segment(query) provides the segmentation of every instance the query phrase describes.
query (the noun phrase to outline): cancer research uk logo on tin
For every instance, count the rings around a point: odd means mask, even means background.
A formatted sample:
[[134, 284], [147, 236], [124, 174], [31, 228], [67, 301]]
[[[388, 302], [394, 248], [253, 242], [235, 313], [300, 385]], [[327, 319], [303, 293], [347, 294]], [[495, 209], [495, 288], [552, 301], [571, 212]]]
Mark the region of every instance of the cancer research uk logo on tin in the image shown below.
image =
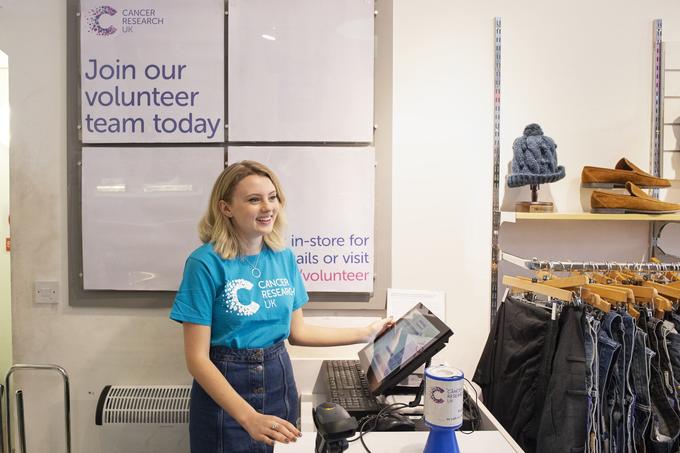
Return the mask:
[[438, 396], [441, 395], [445, 393], [444, 389], [438, 386], [435, 386], [431, 389], [430, 394], [430, 398], [434, 403], [438, 404], [442, 404], [446, 401]]
[[[120, 16], [115, 19], [120, 19], [121, 31], [124, 33], [130, 33], [134, 32], [137, 26], [151, 26], [164, 24], [165, 18], [158, 15], [157, 9], [149, 8], [131, 9], [125, 8], [120, 11]], [[88, 13], [86, 18], [88, 31], [99, 36], [108, 36], [112, 35], [118, 31], [117, 27], [113, 25], [106, 26], [105, 20], [105, 16], [115, 16], [119, 13], [115, 8], [105, 5], [91, 9]]]

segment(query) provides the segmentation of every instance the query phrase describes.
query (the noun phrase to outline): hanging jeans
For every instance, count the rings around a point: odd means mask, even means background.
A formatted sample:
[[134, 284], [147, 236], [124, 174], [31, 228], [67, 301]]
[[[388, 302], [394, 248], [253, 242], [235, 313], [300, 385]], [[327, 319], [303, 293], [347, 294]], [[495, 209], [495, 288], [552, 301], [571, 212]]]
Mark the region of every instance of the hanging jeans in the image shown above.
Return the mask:
[[664, 380], [664, 387], [670, 402], [676, 413], [680, 416], [680, 410], [678, 403], [677, 393], [675, 387], [675, 378], [672, 367], [668, 345], [668, 337], [674, 330], [674, 324], [668, 321], [663, 321], [658, 323], [656, 328], [658, 341], [660, 369]]
[[671, 320], [674, 325], [677, 332], [680, 332], [680, 315], [679, 315], [674, 312], [672, 313], [671, 314]]
[[552, 321], [550, 312], [537, 306], [508, 297], [501, 305], [472, 380], [481, 387], [484, 403], [496, 418], [522, 448], [528, 453], [535, 453], [536, 435], [538, 428], [538, 419], [541, 412], [551, 365], [557, 333], [557, 321]]
[[585, 320], [583, 308], [568, 305], [563, 308], [559, 321], [560, 327], [556, 351], [554, 356], [552, 373], [550, 379], [540, 422], [537, 441], [537, 451], [542, 452], [561, 453], [581, 452], [585, 451], [587, 411], [588, 412], [586, 385], [586, 366], [584, 336]]
[[623, 450], [623, 423], [622, 384], [623, 380], [621, 364], [623, 363], [623, 345], [622, 318], [617, 312], [607, 312], [603, 318], [598, 336], [598, 342], [600, 361], [599, 367], [600, 377], [600, 419], [602, 451], [618, 453]]
[[585, 450], [588, 453], [600, 453], [599, 435], [600, 437], [598, 419], [599, 395], [598, 376], [599, 378], [597, 339], [597, 333], [599, 329], [599, 320], [594, 317], [592, 313], [587, 313], [585, 319], [584, 335], [586, 368], [586, 392], [588, 396], [586, 432], [587, 430], [587, 434]]
[[635, 338], [636, 330], [635, 319], [627, 313], [622, 313], [624, 353], [622, 357], [623, 361], [623, 375], [624, 379], [623, 394], [624, 434], [624, 451], [629, 452], [633, 452], [634, 422], [634, 414], [632, 406], [634, 401], [633, 384], [630, 375], [635, 346]]
[[640, 453], [646, 453], [645, 442], [645, 436], [651, 415], [651, 407], [649, 387], [651, 362], [654, 352], [648, 347], [647, 334], [639, 327], [635, 327], [635, 346], [633, 352], [633, 356], [630, 375], [633, 393], [632, 409], [633, 427], [633, 447], [635, 452]]
[[[680, 334], [674, 332], [670, 332], [667, 337], [668, 352], [671, 365], [675, 379], [675, 384], [676, 394], [680, 392]], [[672, 316], [677, 317], [675, 314]]]
[[674, 410], [666, 392], [660, 357], [664, 347], [659, 348], [660, 339], [656, 332], [661, 333], [660, 320], [651, 318], [647, 325], [647, 333], [650, 340], [651, 349], [655, 352], [655, 356], [651, 363], [650, 384], [650, 392], [652, 411], [648, 446], [648, 450], [657, 453], [668, 453], [675, 452], [677, 448], [677, 441], [680, 430], [680, 420]]

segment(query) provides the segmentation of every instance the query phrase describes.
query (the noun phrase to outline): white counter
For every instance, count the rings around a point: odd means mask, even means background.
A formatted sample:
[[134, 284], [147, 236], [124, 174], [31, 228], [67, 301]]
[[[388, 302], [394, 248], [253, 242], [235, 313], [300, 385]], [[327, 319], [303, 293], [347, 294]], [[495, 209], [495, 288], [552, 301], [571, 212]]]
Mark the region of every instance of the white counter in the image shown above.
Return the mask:
[[[275, 453], [286, 452], [314, 452], [316, 434], [312, 416], [312, 408], [325, 401], [326, 385], [322, 378], [321, 368], [323, 360], [318, 359], [293, 359], [292, 362], [298, 389], [301, 399], [301, 429], [304, 436], [296, 442], [289, 444], [276, 444]], [[480, 430], [470, 434], [456, 433], [459, 448], [465, 453], [477, 452], [484, 453], [521, 452], [523, 451], [497, 421], [483, 404], [477, 403], [481, 413], [481, 423]], [[372, 453], [422, 453], [426, 442], [429, 432], [418, 431], [414, 432], [372, 432], [365, 435], [364, 440]], [[347, 452], [365, 452], [359, 440], [351, 443]], [[355, 357], [339, 358], [355, 360]]]
[[[372, 453], [423, 453], [429, 432], [372, 432], [364, 435], [364, 441]], [[468, 435], [457, 433], [457, 441], [461, 452], [466, 453], [507, 453], [521, 452], [521, 449], [514, 449], [498, 431], [479, 431]], [[312, 432], [304, 432], [302, 437], [296, 442], [288, 444], [275, 444], [274, 453], [284, 453], [288, 452], [303, 453], [314, 452], [316, 433]], [[350, 453], [360, 453], [366, 451], [358, 440], [349, 444], [349, 449], [344, 451]]]

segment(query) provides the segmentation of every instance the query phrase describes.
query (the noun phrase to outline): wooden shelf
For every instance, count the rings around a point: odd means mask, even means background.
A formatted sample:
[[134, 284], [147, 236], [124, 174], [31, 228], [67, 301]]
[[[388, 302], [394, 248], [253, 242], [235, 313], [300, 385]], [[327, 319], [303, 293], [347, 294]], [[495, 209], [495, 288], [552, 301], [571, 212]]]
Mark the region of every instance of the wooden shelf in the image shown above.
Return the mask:
[[658, 215], [642, 214], [599, 214], [584, 212], [564, 212], [542, 213], [513, 212], [503, 211], [501, 214], [501, 221], [514, 223], [520, 220], [554, 220], [587, 221], [608, 221], [612, 220], [619, 221], [680, 221], [680, 214], [662, 214]]

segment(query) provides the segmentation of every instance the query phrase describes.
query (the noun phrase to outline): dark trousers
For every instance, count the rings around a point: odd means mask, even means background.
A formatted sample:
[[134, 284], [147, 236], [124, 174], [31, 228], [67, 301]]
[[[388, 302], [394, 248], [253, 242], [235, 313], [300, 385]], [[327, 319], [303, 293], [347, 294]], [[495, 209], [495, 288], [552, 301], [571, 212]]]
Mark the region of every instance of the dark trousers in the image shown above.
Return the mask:
[[541, 411], [550, 374], [557, 332], [557, 321], [552, 321], [547, 310], [513, 299], [509, 297], [500, 307], [494, 324], [488, 338], [473, 379], [482, 389], [484, 404], [489, 408], [496, 418], [526, 452], [531, 453], [536, 451], [536, 439]]
[[553, 367], [543, 408], [537, 440], [537, 451], [554, 453], [563, 452], [581, 452], [585, 450], [587, 429], [586, 425], [587, 415], [586, 369], [584, 335], [585, 323], [583, 308], [569, 305], [563, 308], [560, 318], [560, 326], [556, 352], [554, 356]]

